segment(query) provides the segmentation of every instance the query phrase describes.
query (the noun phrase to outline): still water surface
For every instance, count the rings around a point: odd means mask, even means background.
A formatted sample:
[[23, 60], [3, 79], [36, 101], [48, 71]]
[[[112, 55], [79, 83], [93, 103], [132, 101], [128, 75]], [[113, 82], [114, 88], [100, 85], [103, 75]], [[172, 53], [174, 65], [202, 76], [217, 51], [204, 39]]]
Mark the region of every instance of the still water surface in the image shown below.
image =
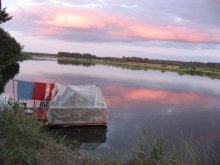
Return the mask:
[[[50, 82], [55, 82], [80, 85], [87, 84], [99, 84], [103, 92], [108, 108], [108, 122], [107, 129], [83, 130], [78, 130], [64, 129], [64, 134], [69, 134], [73, 133], [73, 138], [78, 137], [83, 144], [81, 146], [81, 154], [86, 154], [99, 157], [104, 155], [111, 159], [127, 160], [131, 158], [132, 150], [139, 142], [139, 138], [143, 130], [150, 127], [155, 136], [165, 135], [171, 141], [175, 141], [178, 133], [185, 139], [193, 142], [202, 144], [202, 147], [208, 147], [220, 153], [220, 80], [211, 79], [206, 77], [192, 76], [185, 75], [181, 76], [176, 73], [150, 70], [146, 71], [124, 69], [115, 67], [100, 65], [87, 66], [77, 65], [70, 65], [58, 64], [56, 60], [46, 60], [33, 60], [21, 62], [19, 74], [15, 75], [15, 79], [31, 81]], [[12, 81], [9, 81], [5, 87], [5, 92], [12, 96]], [[80, 133], [84, 137], [79, 136]]]

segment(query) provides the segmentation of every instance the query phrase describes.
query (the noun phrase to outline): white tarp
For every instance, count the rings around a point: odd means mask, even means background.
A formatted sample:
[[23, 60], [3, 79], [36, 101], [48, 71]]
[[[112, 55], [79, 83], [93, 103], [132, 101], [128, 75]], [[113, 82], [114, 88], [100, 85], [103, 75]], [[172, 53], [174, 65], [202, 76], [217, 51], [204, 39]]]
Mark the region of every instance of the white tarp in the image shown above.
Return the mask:
[[100, 87], [96, 85], [86, 85], [82, 86], [68, 85], [59, 84], [57, 83], [54, 88], [52, 92], [52, 100], [49, 107], [48, 114], [48, 124], [63, 125], [61, 124], [74, 125], [87, 125], [106, 124], [107, 122], [107, 106], [104, 100]]

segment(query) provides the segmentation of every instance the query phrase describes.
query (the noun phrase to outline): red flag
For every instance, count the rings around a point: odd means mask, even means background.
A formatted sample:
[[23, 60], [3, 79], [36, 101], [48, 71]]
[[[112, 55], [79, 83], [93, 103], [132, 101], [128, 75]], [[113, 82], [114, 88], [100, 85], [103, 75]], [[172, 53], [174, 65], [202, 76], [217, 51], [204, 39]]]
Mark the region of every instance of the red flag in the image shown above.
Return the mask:
[[54, 89], [55, 85], [56, 84], [52, 83], [50, 84], [49, 97], [48, 95], [49, 100], [51, 100], [52, 94], [52, 90]]
[[48, 85], [46, 83], [34, 82], [34, 87], [32, 99], [35, 100], [45, 100], [46, 86]]

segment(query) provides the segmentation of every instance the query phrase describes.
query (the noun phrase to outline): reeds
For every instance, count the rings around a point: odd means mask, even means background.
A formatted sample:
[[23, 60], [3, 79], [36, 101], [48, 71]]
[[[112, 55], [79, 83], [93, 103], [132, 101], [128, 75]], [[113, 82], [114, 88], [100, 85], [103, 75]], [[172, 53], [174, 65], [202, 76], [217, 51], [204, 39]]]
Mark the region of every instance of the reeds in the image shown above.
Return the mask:
[[206, 147], [205, 145], [198, 142], [192, 142], [185, 139], [181, 134], [177, 133], [175, 142], [170, 140], [163, 135], [159, 136], [154, 136], [150, 128], [146, 128], [148, 129], [143, 129], [142, 133], [140, 136], [139, 142], [133, 149], [133, 154], [134, 158], [127, 164], [146, 165], [220, 165], [220, 155], [218, 154], [211, 148]]
[[0, 118], [0, 164], [7, 164], [11, 165], [16, 164], [16, 165], [31, 164], [82, 164], [86, 160], [80, 159], [78, 153], [72, 148], [70, 149], [64, 146], [65, 138], [63, 138], [58, 141], [53, 137], [48, 134], [41, 126], [42, 126], [36, 119], [34, 116], [27, 116], [22, 108], [18, 106], [18, 103], [13, 102], [9, 102], [1, 103]]

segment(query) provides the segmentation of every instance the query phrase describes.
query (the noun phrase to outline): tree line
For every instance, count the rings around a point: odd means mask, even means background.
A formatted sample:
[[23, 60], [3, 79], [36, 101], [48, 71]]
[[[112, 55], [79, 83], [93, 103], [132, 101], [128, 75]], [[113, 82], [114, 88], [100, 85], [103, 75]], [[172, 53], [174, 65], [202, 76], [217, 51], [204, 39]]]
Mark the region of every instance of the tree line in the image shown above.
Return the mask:
[[[0, 92], [1, 94], [4, 90], [4, 88], [5, 84], [19, 72], [19, 64], [16, 62], [22, 59], [21, 50], [22, 50], [22, 46], [7, 32], [2, 28], [0, 26]], [[1, 0], [0, 1], [0, 24], [1, 24], [8, 21], [12, 19], [12, 16], [8, 16], [10, 15], [6, 12], [6, 8], [5, 8], [2, 9], [2, 5]]]
[[94, 59], [99, 58], [97, 56], [87, 53], [82, 53], [84, 54], [80, 53], [76, 53], [62, 52], [58, 52], [58, 57], [68, 57], [81, 58]]
[[206, 63], [200, 62], [188, 62], [178, 61], [164, 60], [152, 59], [137, 57], [127, 57], [123, 56], [122, 58], [112, 57], [100, 57], [87, 53], [78, 53], [62, 52], [58, 52], [58, 57], [62, 57], [77, 58], [94, 59], [107, 60], [119, 62], [130, 62], [148, 64], [160, 64], [164, 66], [168, 65], [175, 66], [190, 67], [194, 68], [195, 67], [203, 67], [212, 68], [216, 68], [220, 69], [220, 63], [216, 63], [210, 62]]
[[[18, 61], [22, 59], [21, 50], [22, 50], [22, 46], [7, 32], [2, 28], [0, 26], [0, 71], [6, 67], [16, 63]], [[12, 16], [8, 16], [10, 15], [6, 12], [6, 8], [1, 9], [1, 0], [0, 1], [0, 24], [1, 24], [12, 19]]]

